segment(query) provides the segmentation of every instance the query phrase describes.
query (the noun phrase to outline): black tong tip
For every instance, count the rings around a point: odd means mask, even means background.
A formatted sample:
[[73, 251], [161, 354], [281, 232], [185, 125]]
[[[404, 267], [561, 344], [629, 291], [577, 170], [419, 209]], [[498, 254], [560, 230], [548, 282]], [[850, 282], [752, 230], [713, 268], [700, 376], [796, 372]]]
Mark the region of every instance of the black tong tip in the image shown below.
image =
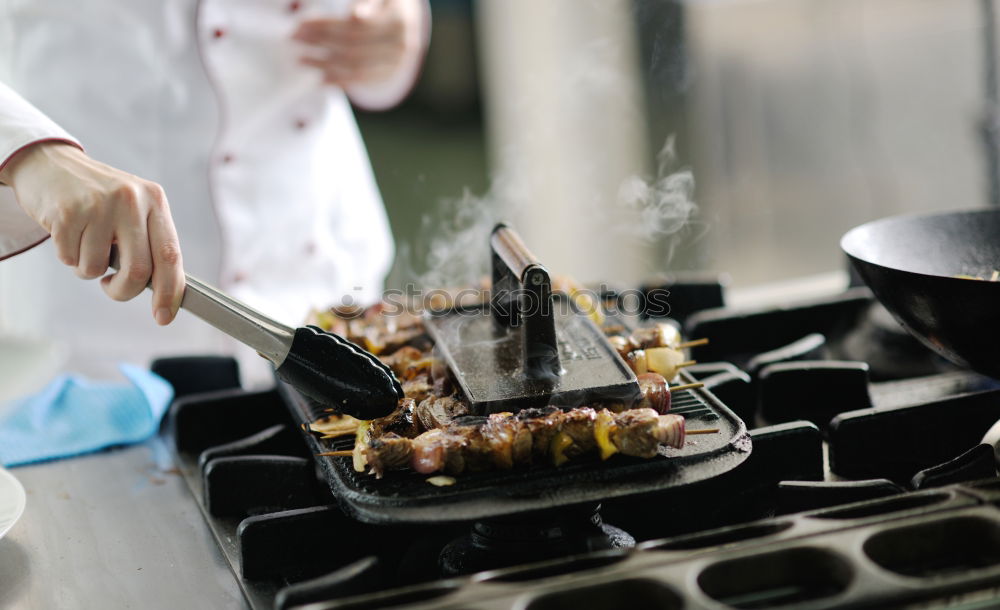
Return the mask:
[[276, 370], [278, 377], [291, 385], [304, 395], [340, 413], [367, 420], [385, 416], [393, 411], [404, 394], [401, 385], [390, 369], [375, 356], [343, 338], [313, 326], [296, 328], [291, 348], [283, 363]]

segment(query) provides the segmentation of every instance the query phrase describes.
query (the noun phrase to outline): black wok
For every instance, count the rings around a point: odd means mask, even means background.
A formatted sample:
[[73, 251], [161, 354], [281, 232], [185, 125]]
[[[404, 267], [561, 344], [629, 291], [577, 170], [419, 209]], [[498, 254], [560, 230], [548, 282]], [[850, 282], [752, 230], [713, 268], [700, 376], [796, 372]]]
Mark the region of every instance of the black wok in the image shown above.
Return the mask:
[[[995, 378], [1000, 378], [1000, 281], [989, 281], [995, 270], [1000, 270], [1000, 210], [980, 209], [933, 214], [893, 217], [874, 221], [852, 229], [841, 239], [841, 246], [875, 296], [906, 329], [930, 348], [957, 364]], [[986, 280], [962, 279], [957, 275], [979, 276]]]

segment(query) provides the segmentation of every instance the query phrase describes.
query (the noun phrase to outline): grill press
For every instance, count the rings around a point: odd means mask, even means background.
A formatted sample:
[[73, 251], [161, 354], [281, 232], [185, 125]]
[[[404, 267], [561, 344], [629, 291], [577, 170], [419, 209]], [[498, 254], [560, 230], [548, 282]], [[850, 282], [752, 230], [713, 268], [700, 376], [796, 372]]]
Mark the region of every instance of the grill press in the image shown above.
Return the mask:
[[528, 250], [514, 229], [499, 223], [491, 233], [492, 286], [489, 302], [470, 307], [455, 307], [447, 311], [428, 314], [425, 323], [437, 349], [448, 365], [474, 413], [482, 414], [519, 410], [525, 407], [551, 405], [575, 406], [597, 402], [618, 402], [630, 404], [641, 394], [636, 377], [610, 344], [601, 330], [568, 299], [554, 296], [548, 271]]

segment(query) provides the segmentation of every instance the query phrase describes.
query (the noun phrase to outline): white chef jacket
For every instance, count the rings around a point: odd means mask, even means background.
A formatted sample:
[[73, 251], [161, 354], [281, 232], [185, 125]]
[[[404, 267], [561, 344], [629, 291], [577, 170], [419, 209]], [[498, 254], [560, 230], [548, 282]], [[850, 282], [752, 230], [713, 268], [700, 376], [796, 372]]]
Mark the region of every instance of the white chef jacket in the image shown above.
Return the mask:
[[[420, 52], [408, 55], [398, 71], [383, 82], [342, 90], [322, 84], [320, 71], [297, 64], [304, 47], [290, 38], [302, 18], [345, 13], [351, 0], [88, 0], [0, 0], [0, 164], [27, 144], [53, 138], [79, 144], [95, 159], [164, 185], [180, 239], [186, 270], [289, 325], [299, 325], [310, 307], [377, 299], [392, 258], [392, 242], [385, 213], [347, 97], [362, 107], [377, 109], [393, 106], [409, 91], [417, 76], [429, 35], [429, 5], [423, 3]], [[69, 343], [80, 354], [112, 360], [143, 361], [155, 356], [225, 349], [218, 332], [183, 312], [176, 322], [161, 330], [152, 320], [148, 295], [123, 305], [108, 300], [96, 282], [82, 282], [57, 260], [50, 244], [0, 264], [10, 318], [13, 301], [31, 304], [25, 325]], [[0, 261], [44, 241], [46, 234], [18, 206], [9, 187], [0, 188]], [[19, 328], [17, 317], [1, 321]]]

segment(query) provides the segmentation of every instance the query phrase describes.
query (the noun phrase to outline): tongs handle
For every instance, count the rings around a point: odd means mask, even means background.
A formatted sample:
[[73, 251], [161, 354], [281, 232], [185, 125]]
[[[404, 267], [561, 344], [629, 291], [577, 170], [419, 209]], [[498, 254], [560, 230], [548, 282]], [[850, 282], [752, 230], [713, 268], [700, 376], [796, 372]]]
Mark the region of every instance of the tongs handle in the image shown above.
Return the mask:
[[[296, 388], [300, 393], [324, 407], [323, 413], [332, 410], [368, 420], [388, 415], [405, 394], [391, 369], [370, 353], [339, 336], [314, 326], [307, 326], [293, 329], [280, 323], [201, 281], [185, 274], [186, 285], [180, 306], [203, 320], [252, 348], [274, 364], [277, 377]], [[112, 247], [109, 266], [119, 270], [118, 250]]]
[[[295, 330], [271, 318], [194, 277], [185, 273], [185, 289], [181, 303], [181, 307], [213, 326], [257, 351], [260, 355], [278, 366], [284, 362], [291, 348]], [[113, 245], [110, 255], [109, 266], [116, 270], [120, 267], [118, 250]]]
[[491, 308], [493, 320], [498, 330], [522, 325], [523, 360], [525, 372], [532, 377], [546, 379], [557, 378], [561, 371], [555, 325], [555, 316], [550, 277], [548, 271], [528, 249], [515, 231], [502, 222], [494, 227], [490, 238], [492, 267], [492, 287]]

